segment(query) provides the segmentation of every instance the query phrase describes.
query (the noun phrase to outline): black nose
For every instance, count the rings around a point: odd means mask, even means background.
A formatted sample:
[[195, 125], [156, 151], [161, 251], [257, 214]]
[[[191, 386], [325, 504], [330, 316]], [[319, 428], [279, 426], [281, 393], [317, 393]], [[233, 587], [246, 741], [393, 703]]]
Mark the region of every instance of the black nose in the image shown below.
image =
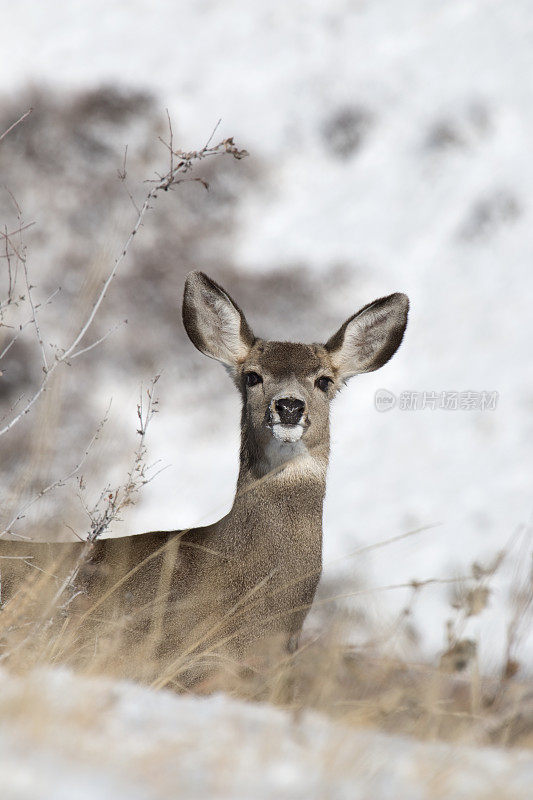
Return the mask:
[[305, 404], [302, 400], [294, 398], [281, 398], [276, 401], [275, 408], [282, 424], [291, 425], [296, 425], [300, 420], [303, 414], [305, 408]]

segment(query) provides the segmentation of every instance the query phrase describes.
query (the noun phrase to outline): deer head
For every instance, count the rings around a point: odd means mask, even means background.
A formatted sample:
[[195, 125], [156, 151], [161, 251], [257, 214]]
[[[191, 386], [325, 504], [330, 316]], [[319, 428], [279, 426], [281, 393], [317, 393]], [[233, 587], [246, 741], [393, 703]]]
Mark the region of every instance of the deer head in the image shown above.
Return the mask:
[[191, 341], [202, 353], [223, 363], [241, 394], [243, 404], [242, 419], [243, 444], [240, 456], [248, 462], [248, 467], [257, 475], [299, 455], [329, 450], [329, 406], [334, 396], [351, 376], [378, 369], [388, 361], [399, 347], [406, 327], [409, 303], [406, 294], [396, 293], [367, 304], [347, 320], [325, 344], [306, 344], [265, 340], [254, 335], [242, 311], [222, 287], [203, 273], [195, 270], [187, 275], [183, 303], [183, 322]]

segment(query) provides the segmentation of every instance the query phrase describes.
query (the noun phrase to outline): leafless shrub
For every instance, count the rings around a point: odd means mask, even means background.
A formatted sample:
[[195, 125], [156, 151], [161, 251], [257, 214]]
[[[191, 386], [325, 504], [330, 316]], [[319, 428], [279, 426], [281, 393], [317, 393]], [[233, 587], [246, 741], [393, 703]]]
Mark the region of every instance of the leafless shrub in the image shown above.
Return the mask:
[[[95, 418], [87, 408], [102, 377], [121, 373], [154, 374], [165, 360], [160, 341], [170, 342], [176, 329], [178, 278], [192, 266], [195, 242], [220, 234], [227, 220], [222, 220], [217, 234], [210, 230], [211, 220], [199, 221], [205, 211], [199, 203], [193, 213], [189, 208], [192, 192], [209, 197], [204, 187], [211, 183], [210, 194], [217, 193], [217, 171], [208, 160], [223, 151], [238, 159], [245, 155], [230, 141], [214, 146], [210, 141], [197, 151], [185, 153], [174, 146], [172, 129], [146, 124], [153, 106], [147, 95], [104, 89], [64, 99], [36, 92], [30, 99], [36, 110], [2, 140], [0, 159], [7, 180], [13, 182], [19, 196], [32, 205], [25, 180], [43, 196], [44, 212], [37, 208], [39, 219], [27, 241], [29, 225], [23, 221], [21, 207], [11, 191], [0, 196], [0, 208], [11, 221], [1, 240], [6, 268], [0, 277], [0, 293], [5, 278], [6, 290], [2, 298], [0, 329], [0, 393], [4, 459], [0, 463], [4, 486], [4, 526], [15, 510], [13, 504], [22, 493], [30, 498], [37, 487], [52, 484], [69, 467], [67, 442], [88, 437]], [[135, 224], [129, 232], [122, 222], [114, 235], [122, 235], [126, 243], [115, 266], [119, 266], [142, 224], [145, 243], [133, 250], [127, 282], [122, 281], [119, 293], [113, 289], [116, 269], [105, 275], [105, 258], [87, 252], [86, 240], [102, 241], [111, 205], [115, 209], [134, 206]], [[174, 298], [162, 285], [176, 267], [176, 255], [163, 231], [171, 231], [171, 242], [181, 242]], [[160, 222], [155, 214], [146, 226], [145, 217], [161, 191], [168, 195]], [[162, 154], [169, 169], [147, 185], [142, 180]], [[47, 391], [45, 404], [39, 402], [47, 424], [26, 417]], [[147, 257], [158, 250], [163, 238], [160, 257], [164, 270], [153, 270]], [[130, 146], [128, 159], [120, 139], [127, 134], [137, 139], [138, 151]], [[63, 371], [60, 381], [55, 380], [58, 367], [73, 367], [83, 358], [83, 369]], [[86, 157], [87, 137], [103, 143], [101, 147], [91, 147], [91, 158]], [[30, 481], [20, 480], [30, 459], [33, 473]], [[175, 230], [175, 213], [183, 217], [183, 230]], [[32, 250], [38, 247], [39, 265], [31, 265]], [[199, 176], [192, 169], [201, 161], [206, 167]], [[31, 273], [39, 273], [39, 286], [32, 286]], [[107, 348], [107, 338], [115, 337], [116, 348]], [[28, 435], [33, 444], [29, 451], [22, 446]], [[71, 337], [68, 345], [56, 343], [61, 336]], [[171, 191], [179, 183], [185, 198]], [[68, 252], [57, 251], [56, 244], [67, 245]], [[56, 513], [49, 495], [48, 513]], [[76, 501], [69, 494], [70, 507], [74, 512]], [[11, 120], [14, 111], [7, 109], [5, 119]], [[40, 431], [38, 436], [30, 434], [33, 425]], [[41, 512], [42, 532], [48, 528]], [[147, 279], [140, 281], [139, 264]], [[17, 423], [25, 417], [25, 425], [18, 430]]]
[[[31, 318], [42, 354], [44, 376], [39, 387], [31, 397], [23, 403], [23, 407], [0, 429], [0, 436], [5, 435], [30, 412], [33, 406], [43, 393], [52, 375], [61, 364], [68, 364], [102, 342], [112, 331], [87, 346], [81, 345], [118, 270], [126, 256], [135, 236], [138, 232], [146, 214], [161, 191], [167, 191], [185, 180], [179, 176], [190, 172], [194, 163], [210, 156], [227, 153], [239, 159], [247, 155], [246, 151], [239, 150], [234, 144], [232, 140], [228, 139], [215, 146], [207, 145], [200, 150], [187, 153], [173, 150], [170, 146], [170, 166], [168, 172], [158, 176], [157, 180], [152, 181], [152, 187], [147, 193], [138, 211], [136, 220], [122, 248], [106, 278], [104, 283], [78, 333], [68, 345], [56, 349], [55, 359], [49, 366], [39, 326], [35, 303], [33, 301], [26, 265], [25, 248], [16, 255], [23, 267], [28, 299], [32, 314]], [[199, 178], [190, 178], [194, 180], [204, 180]]]
[[[107, 486], [101, 491], [97, 501], [91, 509], [85, 504], [85, 509], [90, 522], [90, 529], [87, 536], [88, 542], [93, 542], [107, 531], [113, 522], [121, 520], [121, 514], [123, 510], [137, 501], [139, 493], [143, 487], [157, 476], [161, 470], [153, 471], [154, 465], [148, 465], [146, 461], [147, 453], [146, 436], [149, 424], [158, 410], [159, 401], [153, 392], [161, 375], [156, 375], [150, 383], [143, 396], [142, 390], [137, 408], [138, 426], [137, 433], [140, 438], [134, 453], [133, 460], [125, 481], [121, 487], [115, 488]], [[82, 476], [79, 480], [80, 491], [84, 491], [84, 482]], [[79, 471], [78, 465], [75, 471]]]

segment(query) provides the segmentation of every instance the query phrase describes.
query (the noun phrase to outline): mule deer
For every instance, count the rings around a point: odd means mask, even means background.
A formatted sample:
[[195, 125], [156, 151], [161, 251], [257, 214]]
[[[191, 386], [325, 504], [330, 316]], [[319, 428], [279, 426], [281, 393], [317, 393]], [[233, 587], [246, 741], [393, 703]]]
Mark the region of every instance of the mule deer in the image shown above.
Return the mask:
[[[79, 593], [68, 607], [76, 637], [83, 631], [102, 640], [102, 619], [113, 622], [113, 629], [126, 639], [126, 661], [131, 657], [131, 645], [166, 658], [166, 672], [179, 681], [196, 679], [213, 656], [243, 660], [267, 642], [283, 652], [294, 650], [321, 573], [322, 513], [329, 453], [329, 407], [334, 396], [348, 378], [383, 367], [399, 347], [407, 324], [408, 298], [398, 293], [373, 301], [348, 319], [325, 344], [304, 344], [257, 339], [239, 307], [219, 285], [201, 272], [191, 272], [186, 280], [183, 302], [183, 324], [196, 349], [225, 365], [242, 399], [240, 466], [234, 503], [229, 513], [215, 524], [184, 531], [156, 532], [84, 543], [50, 544], [0, 541], [4, 594], [36, 566], [76, 585]], [[82, 564], [71, 573], [83, 550], [87, 555]]]

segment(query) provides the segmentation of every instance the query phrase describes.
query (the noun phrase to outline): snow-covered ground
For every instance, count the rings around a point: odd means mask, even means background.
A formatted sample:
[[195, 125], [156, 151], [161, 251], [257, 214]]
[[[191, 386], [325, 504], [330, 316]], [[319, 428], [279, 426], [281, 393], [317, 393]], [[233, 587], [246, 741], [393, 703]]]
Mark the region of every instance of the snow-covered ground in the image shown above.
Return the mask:
[[59, 670], [37, 672], [22, 679], [0, 674], [0, 759], [2, 800], [92, 800], [97, 797], [111, 797], [121, 800], [156, 800], [160, 798], [242, 800], [278, 797], [309, 800], [328, 797], [350, 800], [372, 797], [376, 800], [416, 800], [424, 798], [499, 798], [527, 800], [533, 781], [533, 759], [530, 753], [417, 742], [406, 737], [393, 736], [336, 725], [316, 714], [307, 713], [296, 720], [286, 712], [266, 706], [253, 705], [223, 697], [180, 697], [127, 684], [84, 679]]
[[[533, 10], [529, 0], [448, 0], [342, 0], [271, 3], [147, 0], [36, 3], [0, 1], [3, 34], [0, 55], [1, 86], [14, 96], [28, 81], [75, 89], [105, 81], [149, 88], [169, 108], [184, 148], [204, 141], [219, 117], [221, 135], [233, 135], [264, 167], [265, 182], [252, 182], [240, 200], [233, 258], [240, 267], [255, 271], [298, 263], [327, 277], [330, 267], [342, 264], [351, 276], [351, 290], [340, 292], [324, 277], [324, 293], [335, 298], [340, 323], [366, 301], [398, 289], [410, 294], [412, 309], [406, 340], [395, 359], [380, 372], [354, 380], [334, 404], [332, 456], [325, 521], [326, 574], [362, 575], [374, 587], [468, 572], [472, 560], [490, 559], [531, 516], [533, 475], [531, 444], [533, 432], [532, 340], [533, 164], [530, 153], [533, 136]], [[237, 468], [237, 400], [220, 369], [220, 414], [213, 418], [212, 409], [164, 407], [151, 432], [151, 455], [173, 465], [149, 487], [142, 506], [128, 520], [129, 528], [185, 527], [215, 518], [230, 505]], [[498, 391], [497, 410], [374, 410], [373, 397], [379, 387], [394, 391]], [[484, 663], [498, 664], [503, 652], [509, 588], [515, 579], [516, 560], [510, 559], [495, 580], [489, 609], [470, 622], [466, 634], [480, 637]], [[446, 588], [426, 588], [414, 612], [424, 647], [431, 653], [443, 645], [444, 623], [450, 612]], [[356, 559], [346, 558], [352, 550], [418, 527], [437, 524], [432, 530]], [[376, 593], [373, 605], [394, 610], [406, 601], [405, 591]], [[520, 550], [519, 564], [527, 570], [532, 540]], [[135, 403], [120, 387], [104, 386], [105, 392]], [[284, 331], [260, 331], [281, 339]], [[532, 639], [525, 651], [533, 662]]]

